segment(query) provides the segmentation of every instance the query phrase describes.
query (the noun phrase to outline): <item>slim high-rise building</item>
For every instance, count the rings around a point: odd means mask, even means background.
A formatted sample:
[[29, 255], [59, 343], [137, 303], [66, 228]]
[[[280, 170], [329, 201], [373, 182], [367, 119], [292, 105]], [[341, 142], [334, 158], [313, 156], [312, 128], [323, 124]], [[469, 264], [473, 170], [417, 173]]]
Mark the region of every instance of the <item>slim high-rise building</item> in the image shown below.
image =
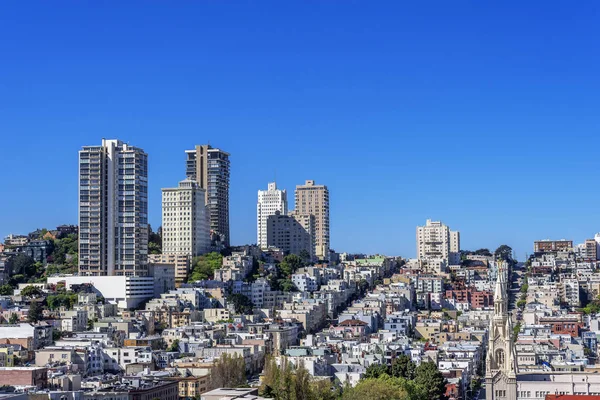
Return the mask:
[[199, 187], [206, 190], [206, 201], [209, 211], [210, 227], [212, 237], [217, 236], [220, 243], [225, 246], [229, 246], [230, 242], [229, 221], [229, 190], [230, 168], [229, 154], [221, 150], [213, 148], [209, 145], [198, 145], [192, 150], [186, 150], [186, 176], [198, 183]]
[[185, 254], [192, 257], [208, 253], [210, 244], [210, 232], [207, 209], [205, 202], [206, 190], [201, 188], [196, 182], [188, 178], [180, 182], [177, 188], [162, 188], [162, 248], [163, 254]]
[[101, 146], [84, 146], [79, 152], [79, 274], [86, 276], [110, 276], [114, 275], [137, 276], [147, 276], [148, 230], [147, 214], [148, 170], [147, 155], [143, 150], [117, 140], [103, 140]]
[[460, 263], [460, 235], [458, 231], [451, 231], [449, 227], [438, 221], [427, 220], [425, 226], [418, 226], [416, 230], [417, 248], [417, 256], [419, 260], [434, 259], [445, 259], [451, 265], [456, 265]]
[[307, 180], [304, 185], [297, 185], [295, 195], [295, 214], [307, 214], [314, 215], [314, 243], [315, 247], [314, 256], [321, 260], [329, 260], [330, 238], [329, 196], [328, 186], [322, 185], [316, 185], [314, 180]]
[[287, 215], [288, 210], [287, 195], [286, 190], [278, 190], [275, 182], [273, 182], [268, 184], [268, 190], [265, 191], [261, 190], [258, 191], [257, 216], [257, 244], [260, 248], [265, 249], [268, 247], [267, 238], [267, 223], [268, 217], [273, 215], [277, 212], [284, 216]]

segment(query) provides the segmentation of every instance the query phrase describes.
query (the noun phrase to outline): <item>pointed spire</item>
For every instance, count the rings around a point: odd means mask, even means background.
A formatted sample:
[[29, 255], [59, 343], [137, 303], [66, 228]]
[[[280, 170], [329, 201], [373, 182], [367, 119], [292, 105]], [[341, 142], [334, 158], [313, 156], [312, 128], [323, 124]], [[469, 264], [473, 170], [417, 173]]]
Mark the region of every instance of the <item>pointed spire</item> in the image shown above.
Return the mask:
[[505, 293], [504, 286], [504, 278], [503, 263], [500, 261], [498, 261], [497, 274], [497, 278], [496, 283], [494, 300], [497, 301], [504, 301], [504, 291]]

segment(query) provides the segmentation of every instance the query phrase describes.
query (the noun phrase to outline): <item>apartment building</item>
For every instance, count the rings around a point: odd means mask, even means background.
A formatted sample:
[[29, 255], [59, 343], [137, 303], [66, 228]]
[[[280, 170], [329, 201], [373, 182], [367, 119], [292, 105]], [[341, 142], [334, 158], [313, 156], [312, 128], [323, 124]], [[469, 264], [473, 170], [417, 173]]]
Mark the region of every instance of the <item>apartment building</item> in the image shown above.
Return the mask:
[[440, 221], [433, 221], [428, 219], [425, 226], [418, 226], [416, 230], [417, 255], [419, 260], [436, 259], [446, 259], [450, 265], [455, 265], [460, 264], [460, 235], [458, 231], [451, 231], [449, 227], [445, 225]]
[[84, 146], [79, 152], [79, 275], [84, 276], [147, 276], [148, 230], [147, 216], [148, 212], [148, 156], [143, 150], [118, 140], [103, 140], [101, 146]]
[[173, 254], [148, 254], [149, 265], [164, 265], [166, 264], [173, 265], [175, 269], [175, 286], [178, 287], [187, 281], [187, 277], [189, 272], [190, 266], [190, 261], [191, 257], [186, 254], [177, 253]]
[[560, 240], [542, 240], [534, 242], [534, 252], [537, 253], [552, 252], [563, 251], [567, 251], [573, 248], [573, 240], [568, 240], [562, 239]]
[[286, 190], [281, 190], [277, 189], [276, 181], [268, 184], [268, 188], [265, 192], [263, 189], [258, 191], [257, 216], [257, 245], [262, 249], [268, 248], [267, 229], [268, 218], [274, 215], [278, 212], [281, 215], [286, 216], [288, 212], [288, 207], [287, 194]]
[[313, 259], [315, 248], [314, 244], [315, 216], [308, 214], [300, 214], [293, 212], [289, 215], [284, 215], [277, 211], [275, 214], [268, 217], [266, 225], [267, 231], [267, 247], [273, 247], [281, 250], [287, 254], [294, 254], [298, 255], [302, 252], [307, 252]]
[[327, 186], [323, 185], [316, 185], [314, 180], [307, 180], [304, 185], [300, 185], [296, 186], [295, 197], [295, 213], [302, 215], [314, 215], [314, 255], [320, 260], [328, 260], [330, 247], [330, 224], [329, 201], [329, 192]]
[[179, 284], [183, 283], [187, 278], [189, 258], [202, 255], [210, 251], [210, 227], [208, 207], [206, 205], [206, 190], [200, 187], [198, 183], [188, 178], [180, 182], [177, 188], [162, 188], [162, 257], [152, 257], [153, 262], [168, 260], [174, 263], [176, 272], [176, 279]]
[[186, 176], [190, 179], [197, 182], [200, 188], [206, 190], [206, 199], [205, 203], [208, 208], [211, 234], [215, 241], [226, 247], [230, 245], [229, 218], [229, 200], [230, 166], [229, 154], [219, 149], [213, 148], [209, 145], [198, 145], [192, 150], [186, 150]]

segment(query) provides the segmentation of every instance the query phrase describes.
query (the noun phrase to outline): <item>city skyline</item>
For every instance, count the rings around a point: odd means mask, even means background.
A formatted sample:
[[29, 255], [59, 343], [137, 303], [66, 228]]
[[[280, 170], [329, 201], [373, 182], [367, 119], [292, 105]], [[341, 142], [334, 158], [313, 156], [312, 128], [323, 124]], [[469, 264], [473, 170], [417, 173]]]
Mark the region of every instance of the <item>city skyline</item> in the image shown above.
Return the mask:
[[[78, 4], [61, 11], [41, 2], [35, 8], [16, 3], [6, 7], [0, 31], [7, 38], [19, 32], [19, 43], [1, 45], [12, 62], [0, 64], [0, 128], [3, 152], [0, 168], [6, 173], [0, 203], [0, 236], [77, 221], [77, 151], [83, 146], [99, 143], [102, 137], [117, 138], [145, 150], [149, 156], [149, 221], [155, 231], [160, 224], [160, 187], [172, 187], [184, 179], [184, 150], [206, 142], [231, 154], [230, 222], [232, 245], [256, 242], [256, 191], [275, 179], [280, 187], [290, 191], [309, 178], [328, 186], [331, 193], [331, 248], [342, 251], [416, 256], [414, 229], [428, 219], [439, 220], [460, 231], [462, 249], [493, 248], [505, 243], [514, 248], [519, 259], [533, 251], [533, 240], [566, 238], [579, 244], [599, 231], [600, 212], [593, 201], [599, 190], [589, 183], [590, 173], [598, 169], [597, 149], [600, 145], [597, 119], [600, 58], [595, 50], [598, 35], [597, 6], [593, 2], [571, 7], [552, 2], [538, 5], [439, 4], [436, 12], [421, 4], [337, 5], [272, 4], [267, 6], [211, 4], [182, 6], [146, 5], [142, 16], [136, 6], [122, 5], [117, 16], [109, 5]], [[32, 29], [24, 30], [21, 22], [26, 14]]]
[[[508, 244], [514, 249], [517, 257], [524, 258], [525, 253], [529, 254], [533, 253], [533, 242], [546, 239], [557, 240], [565, 239], [572, 240], [575, 244], [582, 243], [587, 239], [593, 239], [595, 232], [592, 225], [592, 230], [577, 236], [559, 232], [554, 236], [549, 232], [556, 231], [551, 227], [543, 232], [541, 237], [532, 236], [531, 240], [519, 241], [501, 240], [495, 241], [491, 240], [494, 232], [488, 231], [490, 239], [472, 237], [468, 230], [462, 227], [467, 221], [471, 224], [477, 222], [467, 219], [450, 219], [441, 214], [432, 215], [424, 213], [422, 219], [412, 218], [414, 224], [403, 226], [406, 231], [398, 232], [408, 240], [397, 245], [398, 251], [394, 251], [392, 246], [388, 248], [393, 250], [378, 250], [377, 243], [370, 243], [363, 247], [359, 246], [346, 248], [335, 245], [343, 240], [338, 240], [335, 229], [339, 218], [345, 217], [336, 212], [336, 194], [331, 210], [334, 220], [332, 227], [332, 232], [333, 243], [331, 248], [337, 251], [373, 254], [392, 254], [407, 257], [416, 257], [414, 233], [415, 227], [422, 225], [425, 219], [441, 220], [456, 228], [461, 232], [461, 250], [474, 250], [484, 247], [493, 250], [501, 244]], [[129, 145], [143, 149], [148, 154], [149, 174], [148, 192], [149, 206], [149, 223], [154, 231], [161, 225], [162, 212], [161, 187], [176, 187], [178, 182], [173, 183], [173, 178], [161, 182], [172, 182], [157, 185], [154, 181], [152, 171], [156, 170], [157, 177], [162, 177], [159, 166], [152, 163], [153, 154], [146, 150], [149, 142], [139, 145], [140, 141], [134, 142], [118, 138], [121, 141]], [[62, 203], [73, 201], [73, 209], [65, 213], [65, 215], [72, 214], [71, 218], [59, 215], [43, 216], [39, 217], [39, 221], [49, 221], [43, 227], [41, 223], [32, 225], [16, 224], [22, 229], [6, 229], [4, 224], [0, 225], [0, 236], [4, 237], [10, 234], [19, 234], [28, 232], [37, 228], [50, 227], [61, 224], [77, 224], [77, 151], [87, 145], [81, 145], [75, 152], [74, 163], [75, 173], [74, 182], [69, 182], [69, 186], [73, 186], [74, 195], [64, 197]], [[265, 182], [250, 193], [243, 193], [242, 197], [250, 200], [250, 205], [244, 203], [243, 210], [251, 209], [252, 213], [244, 225], [244, 236], [248, 239], [237, 239], [241, 236], [235, 227], [239, 225], [239, 203], [231, 211], [230, 217], [232, 221], [233, 245], [252, 244], [256, 242], [256, 191], [261, 189], [271, 181], [267, 175]], [[279, 168], [278, 188], [293, 191], [296, 186], [303, 184], [304, 178], [292, 183], [284, 176]], [[185, 155], [181, 156], [182, 150], [191, 146], [188, 144], [174, 151], [180, 155], [180, 160], [176, 161], [171, 176], [178, 176], [177, 172], [182, 170], [182, 166], [185, 162]], [[241, 196], [234, 185], [230, 192]], [[237, 155], [231, 154], [234, 160]], [[370, 249], [363, 250], [366, 246]], [[62, 156], [59, 160], [65, 160]], [[324, 182], [328, 186], [334, 186]], [[231, 217], [234, 213], [237, 217]], [[568, 233], [573, 231], [569, 228]], [[233, 163], [235, 172], [235, 161]], [[93, 143], [90, 138], [89, 143]]]

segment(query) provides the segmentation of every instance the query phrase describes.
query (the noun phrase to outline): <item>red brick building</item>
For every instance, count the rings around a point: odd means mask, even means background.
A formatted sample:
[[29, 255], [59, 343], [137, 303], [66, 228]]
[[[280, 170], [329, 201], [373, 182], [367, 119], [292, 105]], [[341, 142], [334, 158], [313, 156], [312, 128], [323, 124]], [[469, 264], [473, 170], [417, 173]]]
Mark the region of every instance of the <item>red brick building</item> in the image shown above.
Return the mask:
[[14, 386], [34, 386], [40, 389], [47, 388], [47, 368], [35, 367], [2, 367], [0, 370], [0, 382]]

